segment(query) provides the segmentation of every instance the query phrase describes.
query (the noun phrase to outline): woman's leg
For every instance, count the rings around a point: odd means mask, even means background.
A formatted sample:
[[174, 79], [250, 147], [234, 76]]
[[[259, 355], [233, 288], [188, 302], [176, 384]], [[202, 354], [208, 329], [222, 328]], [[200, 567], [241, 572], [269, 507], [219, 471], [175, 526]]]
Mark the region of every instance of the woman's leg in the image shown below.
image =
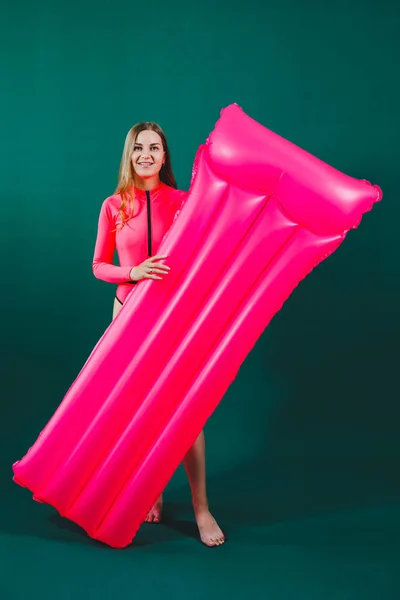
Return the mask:
[[114, 300], [113, 309], [112, 320], [114, 320], [117, 315], [122, 307], [123, 306], [115, 296]]
[[[160, 496], [148, 514], [146, 518], [146, 522], [160, 522], [162, 514], [162, 494]], [[115, 297], [114, 299], [113, 310], [113, 314], [112, 319], [114, 320], [123, 306]]]
[[[194, 512], [200, 535], [202, 542], [209, 546], [219, 545], [225, 542], [223, 533], [209, 511], [206, 489], [205, 439], [203, 430], [187, 453], [183, 461], [191, 489]], [[147, 522], [160, 522], [162, 515], [162, 504], [163, 498], [161, 494], [149, 513], [146, 519]], [[123, 305], [115, 298], [113, 309], [113, 319], [116, 317]]]
[[193, 445], [187, 453], [183, 461], [185, 470], [191, 487], [193, 507], [201, 539], [203, 543], [209, 546], [222, 545], [225, 540], [224, 535], [209, 510], [206, 487], [205, 439], [203, 430], [201, 432]]

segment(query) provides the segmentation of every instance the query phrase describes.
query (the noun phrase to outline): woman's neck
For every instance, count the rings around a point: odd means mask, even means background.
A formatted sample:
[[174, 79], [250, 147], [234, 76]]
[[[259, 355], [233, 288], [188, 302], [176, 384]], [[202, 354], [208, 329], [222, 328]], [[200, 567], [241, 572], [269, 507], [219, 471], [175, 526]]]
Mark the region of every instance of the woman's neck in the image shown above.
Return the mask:
[[140, 190], [146, 191], [150, 191], [160, 186], [161, 182], [162, 183], [158, 175], [156, 176], [144, 179], [139, 177], [135, 177], [134, 184], [135, 187]]

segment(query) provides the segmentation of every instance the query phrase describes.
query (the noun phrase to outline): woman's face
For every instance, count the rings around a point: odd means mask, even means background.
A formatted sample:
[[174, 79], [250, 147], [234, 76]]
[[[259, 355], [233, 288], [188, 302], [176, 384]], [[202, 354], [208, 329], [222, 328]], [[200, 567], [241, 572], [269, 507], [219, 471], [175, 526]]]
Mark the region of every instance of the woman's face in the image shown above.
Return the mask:
[[150, 130], [144, 130], [139, 133], [135, 142], [132, 157], [132, 164], [135, 174], [141, 178], [148, 178], [157, 176], [165, 160], [165, 153], [163, 149], [162, 142], [160, 135], [154, 131]]

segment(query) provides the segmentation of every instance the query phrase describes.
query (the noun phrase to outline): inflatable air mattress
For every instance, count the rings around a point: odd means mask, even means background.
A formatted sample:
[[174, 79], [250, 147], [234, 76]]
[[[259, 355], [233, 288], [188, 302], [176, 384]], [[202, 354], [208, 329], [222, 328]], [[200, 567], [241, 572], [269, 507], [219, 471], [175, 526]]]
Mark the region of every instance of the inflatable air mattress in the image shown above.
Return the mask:
[[58, 408], [26, 455], [13, 465], [15, 483], [30, 489], [35, 500], [52, 505], [64, 516], [80, 525], [90, 536], [118, 549], [130, 544], [148, 512], [236, 376], [241, 365], [263, 331], [299, 282], [342, 243], [348, 231], [358, 225], [363, 214], [383, 196], [379, 187], [341, 173], [253, 120], [236, 103], [223, 109], [213, 132], [197, 152], [189, 191], [156, 253], [168, 255], [169, 275], [161, 280], [142, 280], [132, 290], [116, 319], [109, 324]]

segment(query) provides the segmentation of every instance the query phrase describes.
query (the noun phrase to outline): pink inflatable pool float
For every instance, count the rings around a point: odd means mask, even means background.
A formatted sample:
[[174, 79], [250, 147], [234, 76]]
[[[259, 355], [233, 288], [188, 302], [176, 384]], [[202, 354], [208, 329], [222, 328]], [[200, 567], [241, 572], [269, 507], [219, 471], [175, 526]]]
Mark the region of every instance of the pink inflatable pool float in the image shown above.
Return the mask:
[[148, 512], [236, 376], [241, 365], [263, 331], [299, 282], [341, 244], [349, 230], [358, 226], [362, 216], [383, 196], [380, 187], [345, 175], [249, 118], [236, 103], [223, 109], [213, 132], [197, 152], [189, 191], [156, 253], [168, 255], [170, 274], [161, 281], [143, 280], [132, 290], [116, 319], [108, 326], [58, 408], [26, 455], [13, 465], [15, 483], [30, 489], [35, 500], [52, 505], [64, 516], [82, 526], [90, 536], [116, 548], [130, 544]]

